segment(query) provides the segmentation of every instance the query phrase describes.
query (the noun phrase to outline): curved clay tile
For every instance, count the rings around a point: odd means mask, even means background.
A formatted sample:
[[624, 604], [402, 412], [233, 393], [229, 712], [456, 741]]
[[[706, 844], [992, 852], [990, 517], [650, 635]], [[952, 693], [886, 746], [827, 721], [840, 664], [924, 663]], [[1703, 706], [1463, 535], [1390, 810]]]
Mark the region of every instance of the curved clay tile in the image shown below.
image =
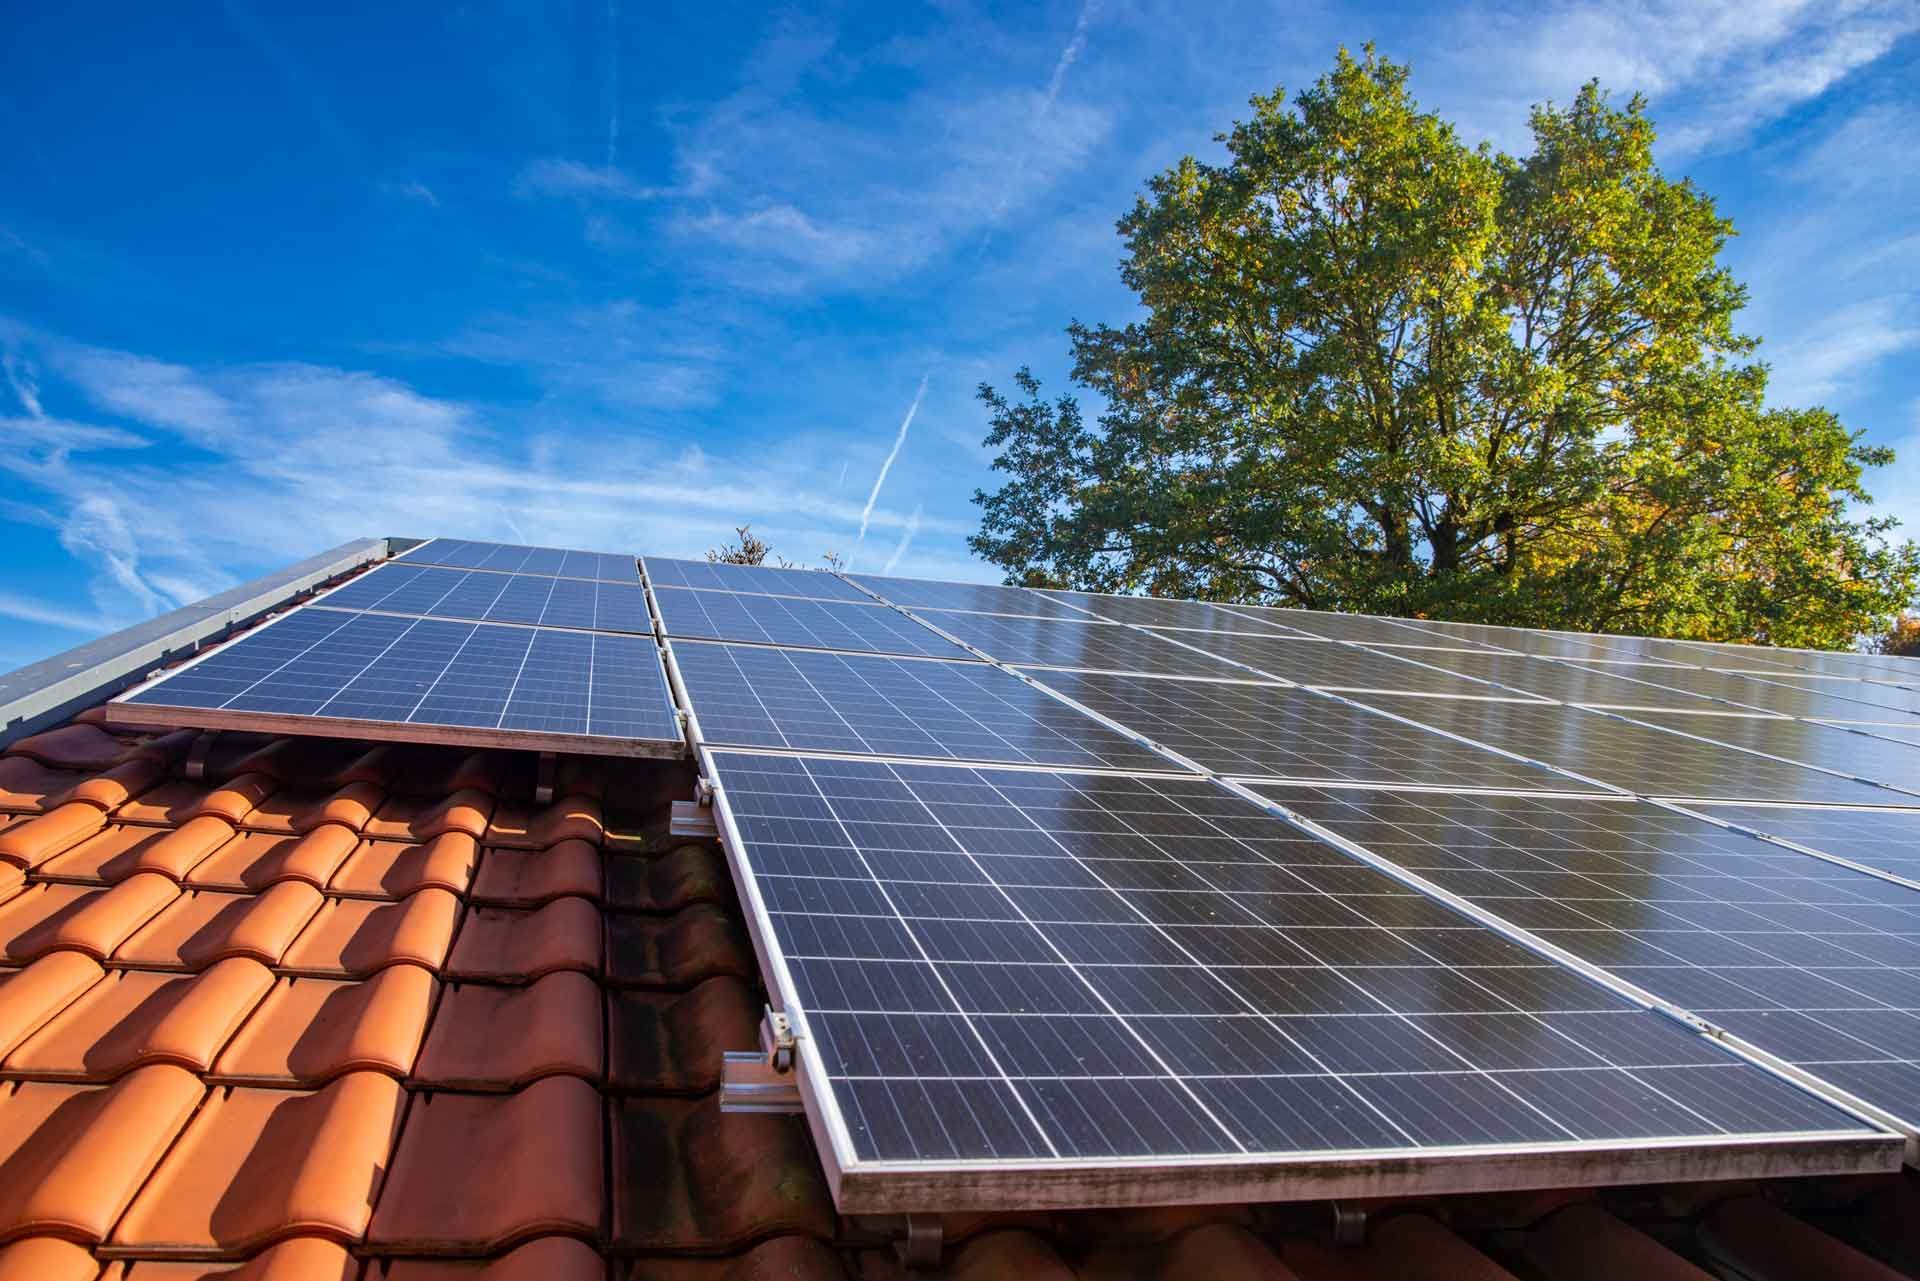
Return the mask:
[[[26, 870], [11, 864], [0, 864], [0, 901], [5, 901], [25, 886]], [[6, 826], [4, 816], [0, 816], [0, 831]]]
[[498, 987], [467, 984], [449, 987], [439, 1004], [428, 1039], [412, 1077], [423, 1086], [483, 1090], [508, 1090], [545, 1076], [565, 1073], [596, 1081], [602, 1074], [603, 1023], [600, 990], [591, 979], [570, 971], [550, 974], [525, 987]]
[[205, 1089], [192, 1073], [172, 1065], [142, 1068], [105, 1087], [32, 1082], [19, 1084], [0, 1094], [0, 1238], [39, 1233], [92, 1242], [101, 1241], [201, 1100]]
[[0, 1248], [0, 1281], [94, 1281], [100, 1266], [89, 1250], [72, 1242], [50, 1237], [32, 1237]]
[[520, 982], [552, 972], [569, 969], [597, 973], [600, 965], [601, 913], [591, 902], [580, 898], [562, 898], [532, 911], [479, 907], [470, 908], [447, 968], [451, 978]]
[[397, 903], [331, 897], [285, 955], [282, 969], [292, 972], [327, 976], [358, 977], [396, 963], [409, 962], [437, 971], [445, 959], [461, 914], [458, 898], [442, 889], [429, 887]]
[[94, 805], [106, 812], [111, 812], [152, 787], [165, 776], [165, 765], [150, 757], [136, 757], [79, 784], [69, 794], [67, 799]]
[[316, 1093], [240, 1088], [216, 1089], [114, 1229], [110, 1244], [122, 1250], [244, 1254], [282, 1238], [311, 1234], [349, 1243], [361, 1238], [382, 1183], [405, 1106], [405, 1094], [390, 1076], [362, 1071], [345, 1076]]
[[531, 907], [568, 895], [594, 899], [601, 898], [601, 855], [597, 847], [583, 839], [567, 839], [535, 853], [503, 849], [488, 849], [472, 887], [473, 902], [500, 906]]
[[252, 831], [237, 833], [189, 873], [185, 883], [191, 887], [257, 892], [281, 881], [302, 881], [318, 890], [323, 888], [354, 849], [358, 839], [352, 831], [337, 825], [327, 825], [305, 835], [281, 835]]
[[716, 1096], [697, 1103], [639, 1096], [616, 1100], [613, 1107], [614, 1243], [619, 1248], [658, 1250], [694, 1249], [731, 1252], [772, 1236], [796, 1232], [830, 1240], [838, 1223], [816, 1156], [800, 1117], [761, 1114], [720, 1114]]
[[323, 896], [309, 884], [283, 881], [259, 895], [190, 890], [113, 953], [116, 963], [156, 968], [198, 970], [229, 957], [250, 957], [268, 966], [277, 965], [289, 946], [324, 903]]
[[27, 868], [36, 867], [98, 832], [106, 825], [106, 814], [95, 806], [79, 802], [68, 802], [27, 822], [10, 827], [0, 834], [0, 861]]
[[477, 789], [463, 788], [435, 804], [414, 797], [398, 796], [390, 798], [361, 830], [368, 839], [426, 841], [445, 832], [463, 832], [477, 840], [484, 836], [494, 803], [492, 796]]
[[1525, 1253], [1544, 1275], [1559, 1281], [1608, 1281], [1612, 1278], [1634, 1278], [1638, 1281], [1712, 1281], [1712, 1275], [1682, 1258], [1655, 1238], [1616, 1217], [1595, 1200], [1581, 1200], [1550, 1213], [1526, 1234]]
[[413, 965], [394, 965], [361, 982], [305, 978], [282, 978], [216, 1061], [211, 1077], [220, 1081], [268, 1085], [314, 1087], [350, 1071], [377, 1070], [400, 1078], [410, 1071], [426, 1030], [436, 985], [428, 971]]
[[[172, 780], [152, 788], [121, 806], [114, 815], [119, 821], [151, 826], [178, 827], [203, 812], [202, 805], [218, 790], [204, 781]], [[225, 818], [229, 825], [237, 821], [224, 813], [207, 810], [212, 816]], [[232, 807], [218, 806], [221, 811]]]
[[652, 912], [671, 912], [696, 902], [728, 902], [733, 894], [731, 879], [720, 853], [702, 844], [684, 844], [656, 858], [621, 856], [606, 859], [607, 904], [614, 908]]
[[[1144, 1248], [1136, 1243], [1114, 1244], [1097, 1251], [1080, 1266], [1082, 1277], [1107, 1279], [1134, 1278], [1150, 1267], [1152, 1276], [1203, 1276], [1224, 1281], [1301, 1281], [1301, 1274], [1285, 1265], [1268, 1246], [1245, 1227], [1237, 1224], [1217, 1223], [1196, 1227], [1165, 1242]], [[1325, 1275], [1325, 1281], [1351, 1278], [1355, 1281], [1372, 1281], [1373, 1271], [1357, 1271], [1336, 1257], [1332, 1265], [1338, 1269]]]
[[446, 832], [423, 844], [364, 839], [335, 875], [328, 888], [335, 894], [393, 900], [405, 898], [418, 890], [434, 886], [463, 896], [472, 880], [480, 856], [477, 841], [465, 832]]
[[[1277, 1249], [1282, 1261], [1307, 1281], [1336, 1281], [1346, 1277], [1367, 1281], [1382, 1277], [1418, 1281], [1517, 1281], [1513, 1274], [1427, 1214], [1414, 1212], [1389, 1215], [1368, 1224], [1365, 1243], [1359, 1247], [1335, 1245], [1315, 1238], [1286, 1238]], [[1192, 1233], [1201, 1240], [1188, 1250], [1189, 1256], [1202, 1248], [1218, 1253], [1237, 1248], [1227, 1242], [1234, 1237], [1252, 1239], [1244, 1228], [1218, 1228]], [[1641, 1281], [1653, 1281], [1658, 1275], [1638, 1274]]]
[[542, 1079], [511, 1095], [424, 1094], [416, 1098], [368, 1236], [371, 1247], [398, 1252], [492, 1253], [527, 1238], [549, 1233], [597, 1234], [601, 1228], [604, 1191], [602, 1099], [594, 1087], [570, 1075]]
[[141, 871], [153, 871], [178, 881], [233, 836], [233, 828], [222, 819], [207, 817], [196, 819], [177, 829], [119, 825], [111, 826], [43, 864], [37, 872], [44, 879], [93, 884], [114, 884]]
[[248, 830], [286, 834], [305, 834], [325, 824], [335, 824], [358, 834], [385, 800], [384, 789], [370, 782], [355, 782], [336, 789], [304, 790], [287, 789], [277, 792], [247, 815], [244, 825]]
[[35, 885], [0, 905], [0, 953], [15, 963], [24, 963], [56, 950], [72, 949], [104, 961], [121, 943], [178, 897], [179, 891], [171, 880], [156, 873], [140, 873], [108, 889], [52, 884]]
[[37, 813], [55, 804], [88, 776], [82, 771], [56, 769], [24, 756], [0, 756], [0, 810], [12, 812]]
[[277, 781], [268, 775], [256, 773], [235, 777], [205, 795], [190, 811], [194, 816], [213, 815], [224, 818], [237, 825], [241, 824], [257, 806], [268, 799], [279, 786]]
[[522, 806], [502, 804], [494, 812], [485, 840], [487, 845], [521, 849], [544, 849], [562, 840], [583, 840], [597, 845], [605, 831], [600, 802], [590, 797], [574, 795], [564, 797], [539, 810], [530, 812]]
[[360, 1263], [339, 1243], [315, 1237], [301, 1237], [283, 1241], [260, 1252], [242, 1265], [148, 1261], [113, 1263], [99, 1281], [355, 1281], [360, 1275]]
[[1025, 1281], [1077, 1281], [1077, 1273], [1061, 1257], [1045, 1237], [1023, 1228], [988, 1232], [974, 1238], [955, 1249], [945, 1276], [947, 1281], [995, 1281], [1000, 1278], [1018, 1277]]
[[77, 952], [55, 952], [0, 980], [0, 1055], [7, 1054], [102, 978], [104, 971], [95, 961]]
[[135, 748], [94, 725], [82, 723], [71, 723], [20, 739], [7, 747], [7, 754], [29, 757], [51, 768], [96, 771], [110, 768], [126, 760]]
[[199, 976], [184, 976], [141, 971], [114, 971], [62, 1011], [5, 1059], [6, 1071], [38, 1079], [111, 1080], [133, 1068], [155, 1063], [170, 1063], [204, 1073], [220, 1049], [274, 983], [270, 972], [252, 960], [234, 958], [222, 962]]
[[682, 994], [610, 990], [606, 996], [609, 1032], [609, 1081], [617, 1090], [691, 1094], [706, 1093], [719, 1085], [724, 1052], [756, 1047], [761, 1004], [747, 983], [735, 977], [715, 977]]
[[668, 918], [610, 914], [607, 918], [607, 976], [610, 982], [639, 986], [683, 988], [716, 975], [752, 976], [756, 971], [746, 940], [736, 920], [713, 905], [695, 904]]
[[[605, 1265], [597, 1251], [578, 1239], [554, 1236], [531, 1241], [497, 1259], [484, 1262], [419, 1259], [393, 1259], [384, 1270], [370, 1271], [367, 1281], [604, 1281]], [[743, 1274], [732, 1281], [771, 1281], [788, 1273]], [[633, 1272], [631, 1281], [647, 1281], [648, 1274], [645, 1270]], [[795, 1274], [788, 1281], [812, 1281], [816, 1279]], [[844, 1281], [844, 1272], [834, 1273], [836, 1281]]]

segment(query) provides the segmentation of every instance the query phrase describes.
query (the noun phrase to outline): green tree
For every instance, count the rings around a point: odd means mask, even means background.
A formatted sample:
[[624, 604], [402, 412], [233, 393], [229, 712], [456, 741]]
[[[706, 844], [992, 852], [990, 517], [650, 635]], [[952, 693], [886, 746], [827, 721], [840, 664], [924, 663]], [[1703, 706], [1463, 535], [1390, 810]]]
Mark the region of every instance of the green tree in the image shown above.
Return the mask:
[[1252, 117], [1224, 136], [1225, 164], [1186, 159], [1158, 177], [1117, 226], [1126, 246], [1120, 272], [1145, 314], [1125, 327], [1070, 325], [1073, 379], [1105, 406], [1089, 424], [1072, 394], [1049, 401], [1024, 367], [1010, 397], [983, 383], [1002, 488], [975, 494], [984, 518], [971, 546], [1017, 582], [1539, 626], [1834, 647], [1885, 627], [1920, 582], [1920, 551], [1887, 539], [1893, 520], [1861, 517], [1864, 469], [1892, 460], [1822, 410], [1769, 408], [1755, 341], [1733, 327], [1746, 292], [1717, 261], [1733, 227], [1692, 183], [1664, 178], [1653, 159], [1654, 128], [1637, 96], [1622, 108], [1591, 83], [1566, 107], [1536, 107], [1527, 157], [1470, 147], [1408, 94], [1407, 71], [1367, 48], [1288, 103], [1280, 92], [1252, 99]]

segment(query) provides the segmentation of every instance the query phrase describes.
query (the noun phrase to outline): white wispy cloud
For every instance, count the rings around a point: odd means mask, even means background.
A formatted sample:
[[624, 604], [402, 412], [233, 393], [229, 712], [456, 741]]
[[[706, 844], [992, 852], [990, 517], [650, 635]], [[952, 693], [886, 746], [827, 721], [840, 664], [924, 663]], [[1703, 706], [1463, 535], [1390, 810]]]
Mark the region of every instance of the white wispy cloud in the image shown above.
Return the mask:
[[437, 194], [426, 184], [417, 180], [383, 182], [380, 189], [388, 195], [438, 209], [442, 204]]
[[131, 616], [115, 615], [79, 610], [54, 602], [50, 602], [0, 589], [0, 616], [22, 622], [57, 628], [90, 636], [118, 629], [131, 621]]
[[923, 515], [923, 505], [916, 504], [894, 549], [881, 570], [881, 574], [892, 574], [902, 559], [907, 554], [920, 527]]
[[1822, 315], [1816, 331], [1789, 342], [1770, 343], [1772, 366], [1769, 382], [1769, 400], [1777, 404], [1802, 405], [1826, 402], [1845, 385], [1865, 375], [1880, 362], [1920, 344], [1920, 325], [1891, 298], [1872, 299]]
[[864, 541], [872, 515], [890, 471], [905, 445], [909, 430], [925, 395], [930, 377], [930, 371], [920, 381], [914, 397], [901, 422], [889, 450], [882, 463], [861, 513], [855, 551]]

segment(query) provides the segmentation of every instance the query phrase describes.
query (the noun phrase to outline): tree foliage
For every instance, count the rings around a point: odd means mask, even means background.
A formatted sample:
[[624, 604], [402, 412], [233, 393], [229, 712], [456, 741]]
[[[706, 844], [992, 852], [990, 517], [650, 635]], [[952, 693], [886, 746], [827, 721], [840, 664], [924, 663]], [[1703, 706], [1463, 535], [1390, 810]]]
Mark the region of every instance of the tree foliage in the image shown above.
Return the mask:
[[[706, 562], [711, 563], [757, 566], [766, 563], [771, 554], [771, 546], [764, 540], [754, 535], [749, 524], [736, 527], [737, 541], [708, 550], [705, 554]], [[774, 557], [775, 567], [786, 568], [792, 567], [784, 558]]]
[[1886, 537], [1894, 521], [1859, 517], [1865, 469], [1892, 460], [1822, 409], [1769, 408], [1755, 341], [1733, 327], [1746, 292], [1717, 261], [1733, 227], [1692, 183], [1664, 178], [1653, 158], [1654, 129], [1638, 97], [1620, 107], [1592, 83], [1568, 106], [1535, 108], [1529, 156], [1469, 147], [1409, 95], [1406, 70], [1366, 49], [1288, 103], [1280, 92], [1252, 99], [1252, 116], [1225, 136], [1225, 164], [1186, 159], [1158, 177], [1117, 226], [1126, 246], [1120, 272], [1145, 311], [1135, 324], [1070, 326], [1074, 380], [1105, 406], [1089, 424], [1073, 394], [1049, 401], [1024, 367], [1011, 397], [982, 384], [1003, 487], [975, 494], [984, 518], [970, 545], [1018, 582], [1528, 625], [1827, 647], [1879, 629], [1915, 594], [1920, 552]]

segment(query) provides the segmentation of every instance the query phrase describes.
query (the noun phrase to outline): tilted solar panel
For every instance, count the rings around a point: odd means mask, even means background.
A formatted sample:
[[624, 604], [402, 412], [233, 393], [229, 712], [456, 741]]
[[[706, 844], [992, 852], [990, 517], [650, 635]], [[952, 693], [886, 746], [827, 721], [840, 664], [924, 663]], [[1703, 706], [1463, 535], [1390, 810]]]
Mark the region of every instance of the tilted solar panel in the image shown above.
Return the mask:
[[912, 579], [854, 573], [850, 579], [891, 603], [910, 608], [931, 608], [1037, 617], [1084, 619], [1089, 615], [1045, 593], [1009, 586]]
[[1746, 674], [1696, 668], [1599, 666], [1601, 670], [1739, 706], [1795, 717], [1849, 722], [1897, 724], [1920, 730], [1920, 693], [1863, 681], [1835, 679], [1806, 683], [1778, 680], [1775, 674]]
[[1372, 1189], [1461, 1186], [1462, 1160], [1500, 1151], [1507, 1178], [1555, 1180], [1577, 1160], [1581, 1182], [1640, 1177], [1669, 1160], [1732, 1170], [1813, 1147], [1880, 1169], [1891, 1159], [1888, 1138], [1664, 1017], [1638, 1007], [1208, 782], [714, 752], [707, 760], [744, 888], [762, 929], [807, 1069], [823, 1080], [828, 1148], [843, 1211], [1112, 1202], [1140, 1196], [1128, 1183], [1162, 1166], [1193, 1196], [1237, 1200], [1350, 1194], [1342, 1169]]
[[637, 584], [488, 571], [470, 571], [391, 563], [374, 569], [325, 595], [321, 603], [329, 607], [478, 621], [505, 622], [589, 630], [651, 633], [652, 625], [643, 588]]
[[1504, 692], [1483, 682], [1424, 665], [1426, 651], [1405, 649], [1375, 652], [1351, 645], [1317, 640], [1216, 633], [1197, 635], [1178, 634], [1178, 638], [1206, 651], [1282, 679], [1314, 687], [1351, 690], [1382, 690], [1474, 696], [1501, 696]]
[[1920, 809], [1888, 810], [1746, 805], [1719, 803], [1688, 805], [1693, 812], [1797, 844], [1892, 875], [1920, 883]]
[[1233, 677], [1245, 675], [1226, 663], [1143, 630], [1111, 622], [1053, 620], [921, 609], [915, 615], [1001, 662], [1012, 665], [1041, 666], [1162, 675]]
[[1147, 597], [1121, 596], [1073, 592], [1059, 592], [1049, 594], [1062, 601], [1079, 607], [1102, 619], [1148, 626], [1206, 631], [1241, 632], [1256, 634], [1299, 635], [1279, 622], [1266, 622], [1251, 614], [1208, 603]]
[[885, 653], [971, 659], [969, 652], [899, 611], [879, 603], [861, 603], [684, 588], [656, 587], [653, 594], [660, 610], [663, 627], [670, 636], [817, 648], [843, 651]]
[[435, 538], [394, 557], [397, 562], [596, 580], [627, 584], [638, 582], [636, 558], [630, 555]]
[[643, 560], [648, 580], [656, 588], [672, 586], [869, 603], [873, 598], [834, 574], [823, 571], [740, 565], [645, 556]]
[[1657, 712], [1636, 711], [1629, 714], [1636, 721], [1736, 747], [1834, 771], [1903, 792], [1905, 796], [1881, 793], [1879, 804], [1920, 804], [1920, 749], [1866, 733], [1793, 719], [1725, 716], [1696, 717]]

